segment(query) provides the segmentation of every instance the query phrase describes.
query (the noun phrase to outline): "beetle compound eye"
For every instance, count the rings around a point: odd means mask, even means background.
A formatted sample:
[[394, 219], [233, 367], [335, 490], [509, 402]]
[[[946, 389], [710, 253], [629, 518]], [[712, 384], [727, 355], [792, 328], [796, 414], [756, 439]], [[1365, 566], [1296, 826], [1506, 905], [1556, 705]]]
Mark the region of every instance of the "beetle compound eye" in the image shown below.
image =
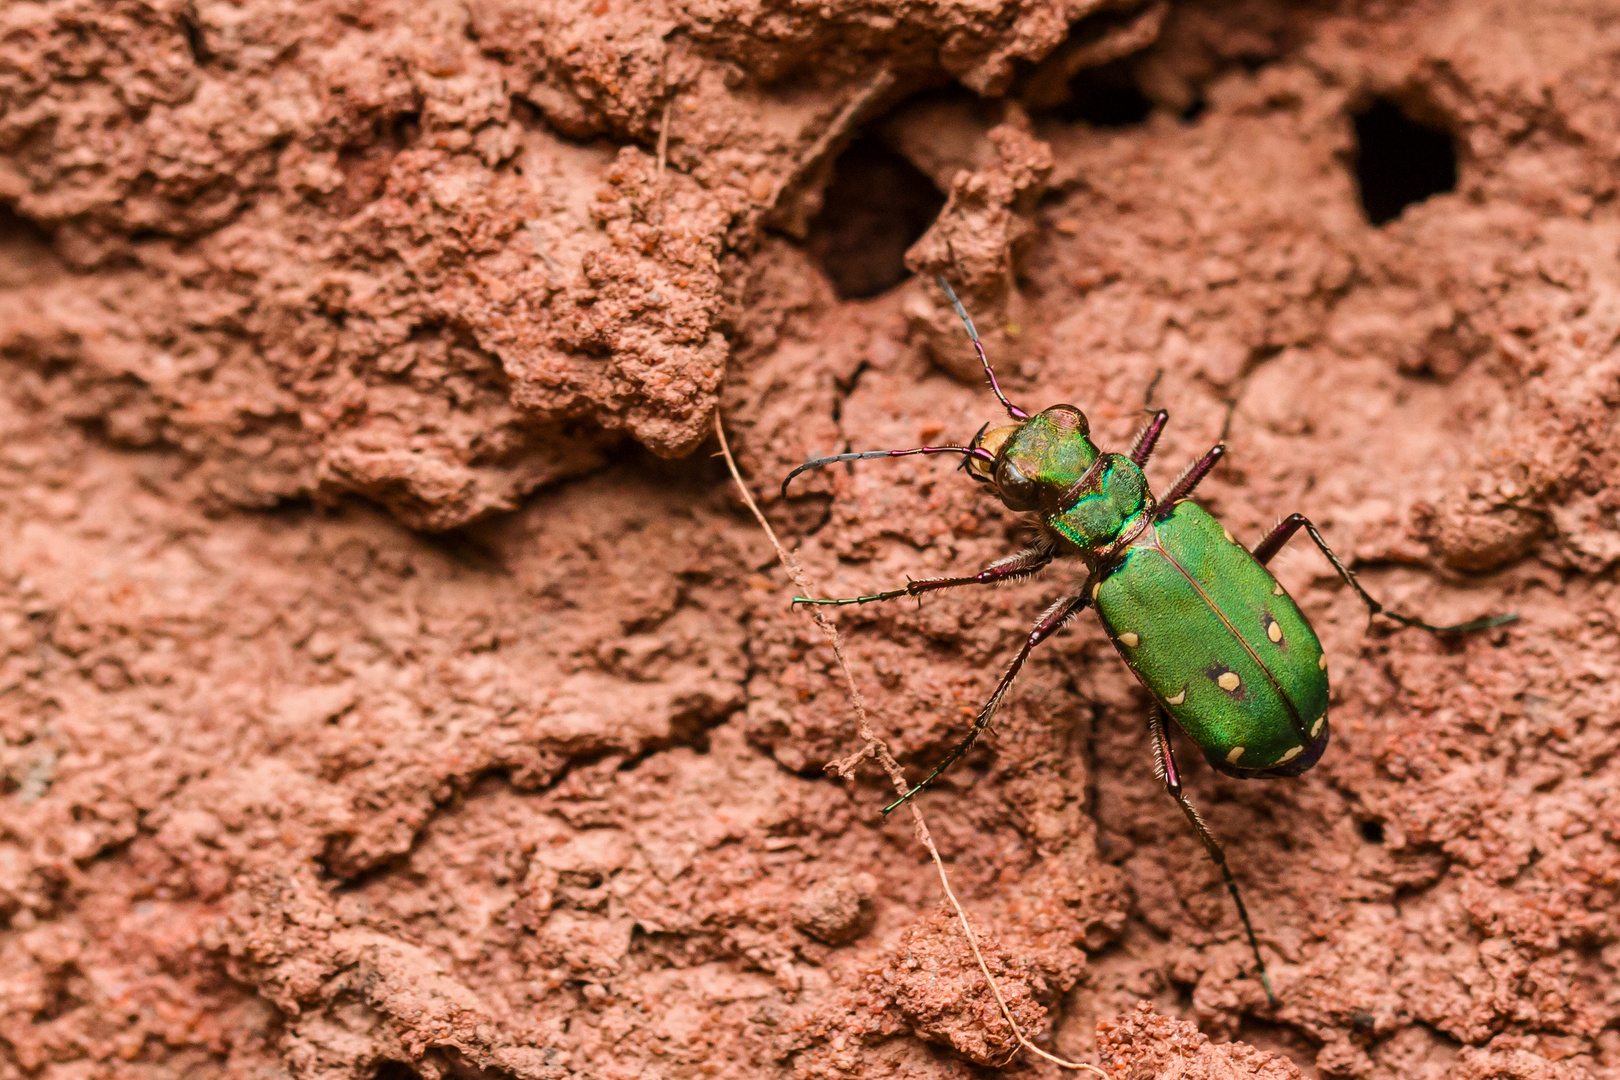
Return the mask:
[[1036, 483], [1028, 477], [1010, 460], [1003, 460], [997, 471], [996, 480], [997, 489], [1001, 499], [1011, 509], [1017, 511], [1031, 510], [1036, 508], [1038, 495]]
[[1058, 405], [1046, 410], [1046, 415], [1059, 430], [1084, 436], [1089, 434], [1089, 421], [1082, 411], [1071, 405]]

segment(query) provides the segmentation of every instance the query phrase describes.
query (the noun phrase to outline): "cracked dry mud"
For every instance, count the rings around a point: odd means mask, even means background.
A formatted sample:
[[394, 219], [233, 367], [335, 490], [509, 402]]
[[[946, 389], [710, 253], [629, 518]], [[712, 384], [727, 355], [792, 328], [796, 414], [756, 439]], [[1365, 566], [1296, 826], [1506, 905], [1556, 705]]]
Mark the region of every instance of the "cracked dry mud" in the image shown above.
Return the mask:
[[[1445, 621], [1513, 609], [1520, 623], [1452, 642], [1376, 626], [1307, 546], [1276, 564], [1332, 656], [1335, 743], [1308, 775], [1269, 784], [1218, 778], [1183, 747], [1190, 793], [1231, 848], [1281, 999], [1267, 1006], [1218, 877], [1153, 777], [1140, 691], [1087, 618], [1037, 652], [989, 740], [924, 805], [1008, 1003], [1043, 1046], [1125, 1077], [1573, 1078], [1620, 1076], [1620, 592], [1620, 209], [1620, 13], [1606, 0], [1000, 0], [965, 6], [941, 0], [472, 0], [15, 0], [0, 11], [0, 1080], [238, 1076], [334, 1080], [1058, 1075], [1013, 1046], [909, 829], [880, 821], [881, 775], [838, 783], [822, 767], [857, 746], [834, 663], [711, 454], [717, 409], [772, 520], [824, 588], [843, 595], [997, 558], [1026, 530], [941, 461], [874, 462], [813, 474], [784, 502], [777, 480], [812, 453], [967, 437], [996, 410], [928, 273], [946, 271], [976, 314], [1016, 401], [1081, 405], [1105, 444], [1129, 439], [1150, 383], [1173, 419], [1149, 475], [1161, 487], [1230, 423], [1230, 454], [1200, 494], [1242, 540], [1301, 510], [1395, 607]], [[954, 740], [1067, 570], [1021, 585], [838, 614], [875, 722], [915, 775]]]

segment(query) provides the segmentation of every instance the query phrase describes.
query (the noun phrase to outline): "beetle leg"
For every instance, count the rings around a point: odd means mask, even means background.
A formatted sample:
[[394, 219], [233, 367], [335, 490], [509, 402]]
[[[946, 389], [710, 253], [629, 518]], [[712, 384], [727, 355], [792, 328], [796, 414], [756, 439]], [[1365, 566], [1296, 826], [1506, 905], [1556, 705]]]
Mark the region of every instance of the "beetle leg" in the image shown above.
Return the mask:
[[1155, 705], [1149, 715], [1149, 729], [1157, 764], [1157, 773], [1195, 831], [1211, 859], [1220, 870], [1226, 887], [1234, 902], [1257, 964], [1260, 979], [1270, 1003], [1274, 1008], [1277, 1004], [1249, 915], [1234, 876], [1229, 868], [1222, 848], [1210, 832], [1201, 817], [1184, 795], [1160, 707]]
[[1144, 393], [1143, 407], [1144, 411], [1151, 406], [1154, 394], [1164, 375], [1164, 369], [1161, 365], [1155, 372]]
[[1253, 556], [1264, 566], [1300, 528], [1304, 528], [1312, 540], [1340, 576], [1357, 594], [1373, 616], [1381, 614], [1404, 626], [1423, 629], [1434, 634], [1469, 632], [1514, 622], [1519, 617], [1515, 614], [1488, 616], [1449, 626], [1437, 626], [1412, 617], [1389, 611], [1363, 588], [1356, 576], [1329, 547], [1312, 522], [1301, 514], [1295, 513], [1282, 521], [1253, 549]]
[[1089, 604], [1089, 593], [1083, 590], [1079, 595], [1061, 599], [1048, 608], [1032, 630], [990, 697], [977, 715], [967, 736], [951, 750], [934, 770], [921, 782], [882, 810], [885, 816], [930, 786], [971, 749], [991, 722], [998, 707], [1027, 658], [1036, 646], [1054, 634]]
[[1015, 580], [1032, 575], [1046, 566], [1056, 556], [1050, 545], [1044, 538], [1014, 554], [992, 563], [975, 575], [950, 578], [934, 578], [911, 581], [903, 588], [863, 596], [842, 598], [818, 598], [794, 597], [791, 604], [803, 604], [841, 606], [893, 599], [905, 596], [920, 596], [925, 593], [964, 585], [991, 584]]
[[1160, 408], [1144, 425], [1133, 440], [1127, 455], [1138, 467], [1144, 467], [1152, 453], [1160, 436], [1168, 421], [1168, 412]]
[[1218, 443], [1199, 459], [1188, 466], [1159, 500], [1161, 517], [1168, 514], [1176, 502], [1189, 496], [1194, 489], [1224, 456], [1226, 452], [1225, 443]]

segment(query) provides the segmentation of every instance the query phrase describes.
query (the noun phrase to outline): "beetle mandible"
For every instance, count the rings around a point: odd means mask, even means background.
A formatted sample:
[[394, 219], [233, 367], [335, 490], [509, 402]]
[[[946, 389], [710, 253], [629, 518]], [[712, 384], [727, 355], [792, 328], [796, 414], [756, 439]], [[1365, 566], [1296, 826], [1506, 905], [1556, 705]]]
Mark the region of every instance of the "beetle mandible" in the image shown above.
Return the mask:
[[1085, 413], [1061, 403], [1031, 416], [1004, 395], [971, 319], [946, 280], [938, 279], [967, 330], [992, 391], [1013, 422], [993, 429], [987, 424], [967, 444], [838, 454], [809, 461], [790, 472], [781, 489], [806, 470], [858, 459], [960, 453], [967, 472], [1012, 511], [1033, 514], [1039, 531], [1030, 545], [970, 576], [921, 579], [891, 591], [839, 599], [794, 598], [794, 604], [859, 604], [1029, 577], [1057, 560], [1078, 557], [1089, 572], [1081, 588], [1045, 609], [964, 737], [922, 781], [884, 809], [884, 815], [927, 788], [970, 750], [987, 727], [1031, 652], [1089, 606], [1095, 607], [1112, 645], [1154, 701], [1147, 724], [1159, 775], [1218, 869], [1240, 917], [1269, 1002], [1277, 1003], [1249, 916], [1224, 852], [1184, 793], [1163, 717], [1168, 714], [1219, 772], [1245, 779], [1298, 776], [1319, 761], [1330, 738], [1328, 661], [1310, 622], [1265, 566], [1301, 528], [1374, 616], [1435, 634], [1461, 633], [1511, 623], [1517, 615], [1498, 615], [1444, 627], [1388, 610], [1371, 596], [1307, 518], [1297, 512], [1284, 519], [1251, 551], [1189, 496], [1226, 452], [1220, 442], [1185, 470], [1162, 496], [1154, 497], [1142, 472], [1169, 418], [1161, 408], [1144, 424], [1125, 455], [1104, 451], [1091, 441]]

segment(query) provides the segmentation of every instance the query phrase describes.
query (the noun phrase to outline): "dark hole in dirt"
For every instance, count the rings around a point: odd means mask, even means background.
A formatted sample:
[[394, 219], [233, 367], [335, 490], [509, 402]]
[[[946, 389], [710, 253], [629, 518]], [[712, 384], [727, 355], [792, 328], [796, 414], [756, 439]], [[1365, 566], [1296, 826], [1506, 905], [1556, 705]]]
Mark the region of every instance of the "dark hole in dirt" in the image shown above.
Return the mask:
[[389, 1060], [378, 1063], [371, 1080], [422, 1080], [421, 1074], [404, 1062]]
[[1430, 197], [1455, 190], [1457, 179], [1456, 141], [1450, 132], [1416, 122], [1389, 99], [1378, 99], [1353, 117], [1357, 146], [1355, 168], [1363, 210], [1372, 225], [1382, 225], [1398, 217], [1405, 208]]
[[403, 150], [408, 148], [415, 140], [420, 133], [421, 113], [413, 110], [399, 112], [390, 123], [391, 138], [396, 149]]
[[1153, 103], [1140, 88], [1129, 61], [1120, 60], [1078, 72], [1069, 83], [1070, 99], [1054, 111], [1061, 119], [1071, 122], [1083, 122], [1097, 128], [1123, 128], [1145, 122], [1153, 110]]
[[476, 524], [437, 533], [419, 535], [418, 540], [424, 545], [437, 550], [441, 554], [461, 567], [482, 574], [507, 577], [512, 572], [499, 545], [481, 531]]
[[1184, 1017], [1192, 1012], [1193, 1005], [1193, 983], [1177, 983], [1175, 987], [1177, 1009]]
[[905, 253], [924, 233], [944, 206], [945, 198], [926, 174], [873, 136], [860, 137], [837, 159], [821, 210], [811, 222], [806, 244], [842, 299], [859, 299], [879, 295], [905, 280], [910, 274], [904, 263]]
[[1195, 98], [1180, 111], [1180, 119], [1186, 123], [1195, 123], [1204, 115], [1208, 107], [1206, 99], [1201, 96]]
[[16, 213], [11, 207], [0, 202], [0, 288], [17, 287], [35, 284], [58, 267], [51, 246], [51, 234], [32, 221]]
[[1375, 820], [1368, 820], [1360, 823], [1360, 833], [1365, 841], [1372, 844], [1384, 844], [1385, 834], [1383, 823]]
[[50, 234], [34, 222], [18, 214], [11, 206], [0, 202], [0, 244], [13, 245], [30, 245], [47, 248], [50, 244]]

